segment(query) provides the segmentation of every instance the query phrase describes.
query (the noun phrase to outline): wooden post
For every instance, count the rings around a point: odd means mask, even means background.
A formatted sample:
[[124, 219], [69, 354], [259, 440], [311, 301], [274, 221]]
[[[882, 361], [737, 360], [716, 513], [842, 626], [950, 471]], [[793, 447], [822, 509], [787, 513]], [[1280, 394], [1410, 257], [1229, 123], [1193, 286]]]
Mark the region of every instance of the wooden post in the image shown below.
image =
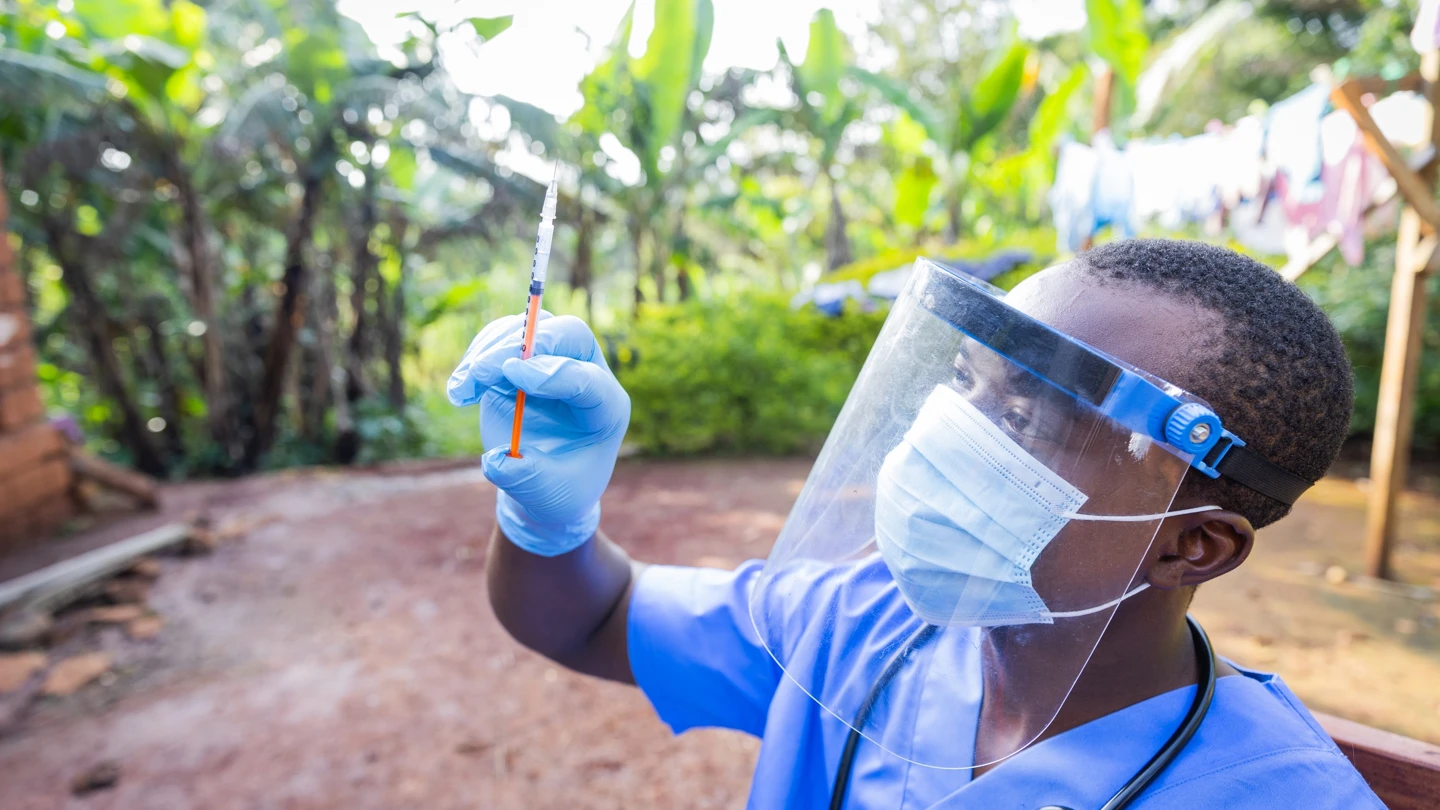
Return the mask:
[[[1395, 530], [1395, 502], [1406, 481], [1413, 424], [1413, 409], [1426, 312], [1426, 284], [1436, 264], [1435, 239], [1422, 240], [1422, 215], [1412, 203], [1402, 211], [1397, 241], [1396, 262], [1387, 328], [1371, 463], [1371, 485], [1365, 538], [1366, 573], [1372, 577], [1392, 578], [1390, 556]], [[1440, 130], [1436, 129], [1433, 111], [1440, 94], [1440, 51], [1423, 55], [1421, 71], [1432, 107], [1430, 126], [1432, 144], [1440, 148]], [[1435, 174], [1433, 166], [1424, 172], [1424, 199], [1433, 206]], [[1396, 176], [1403, 195], [1409, 200], [1411, 196], [1403, 178]], [[1375, 144], [1383, 149], [1389, 143]]]
[[[1111, 123], [1113, 102], [1112, 102], [1116, 78], [1113, 68], [1106, 64], [1094, 75], [1094, 90], [1092, 114], [1091, 145], [1093, 145], [1095, 136], [1101, 132], [1109, 129]], [[1082, 253], [1092, 248], [1094, 243], [1094, 234], [1083, 239], [1079, 249]]]
[[1107, 64], [1094, 76], [1095, 86], [1093, 101], [1092, 130], [1092, 136], [1102, 131], [1110, 128], [1113, 104], [1112, 100], [1116, 79], [1113, 69]]

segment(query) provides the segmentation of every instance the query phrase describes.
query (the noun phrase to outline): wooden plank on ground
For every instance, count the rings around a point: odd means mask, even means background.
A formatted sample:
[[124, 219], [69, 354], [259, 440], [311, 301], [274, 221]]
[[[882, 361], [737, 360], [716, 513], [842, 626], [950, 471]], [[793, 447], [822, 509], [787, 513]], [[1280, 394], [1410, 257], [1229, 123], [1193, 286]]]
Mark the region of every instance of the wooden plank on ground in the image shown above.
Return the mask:
[[1318, 713], [1314, 716], [1390, 810], [1432, 810], [1440, 806], [1440, 746], [1372, 728], [1349, 720]]
[[95, 482], [107, 488], [131, 496], [144, 508], [155, 508], [159, 503], [159, 490], [157, 482], [148, 476], [114, 464], [75, 448], [70, 448], [68, 456], [71, 469], [77, 477]]
[[10, 581], [0, 584], [0, 611], [21, 610], [50, 610], [64, 603], [66, 599], [96, 582], [124, 571], [138, 559], [184, 542], [191, 534], [191, 527], [184, 524], [170, 524], [67, 560]]

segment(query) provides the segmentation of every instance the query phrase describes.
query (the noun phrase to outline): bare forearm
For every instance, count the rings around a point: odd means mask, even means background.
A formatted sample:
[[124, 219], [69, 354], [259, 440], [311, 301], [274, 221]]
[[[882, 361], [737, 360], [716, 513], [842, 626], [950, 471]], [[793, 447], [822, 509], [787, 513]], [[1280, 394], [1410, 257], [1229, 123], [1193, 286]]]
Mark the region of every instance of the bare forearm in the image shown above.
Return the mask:
[[634, 680], [629, 665], [625, 628], [631, 586], [641, 567], [600, 532], [578, 549], [555, 557], [541, 557], [518, 548], [496, 529], [488, 552], [487, 575], [490, 602], [499, 621], [518, 642], [565, 666], [587, 674], [633, 684]]

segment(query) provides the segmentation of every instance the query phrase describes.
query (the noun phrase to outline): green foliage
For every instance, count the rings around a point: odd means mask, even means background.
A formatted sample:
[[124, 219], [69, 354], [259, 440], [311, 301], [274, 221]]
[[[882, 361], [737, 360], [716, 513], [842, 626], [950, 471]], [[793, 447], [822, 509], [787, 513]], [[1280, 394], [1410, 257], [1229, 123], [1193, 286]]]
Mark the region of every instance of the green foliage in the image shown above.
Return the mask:
[[1138, 79], [1150, 44], [1144, 25], [1144, 9], [1142, 0], [1086, 0], [1088, 44], [1092, 52], [1106, 62], [1129, 87], [1133, 87]]
[[866, 283], [873, 275], [898, 268], [922, 257], [946, 260], [979, 261], [1001, 250], [1027, 250], [1033, 255], [1033, 260], [1013, 273], [1008, 282], [994, 282], [999, 286], [1008, 288], [1028, 274], [1048, 265], [1054, 256], [1055, 234], [1051, 228], [1039, 227], [1020, 229], [996, 238], [975, 238], [949, 245], [931, 245], [891, 250], [840, 268], [822, 277], [822, 282], [831, 283], [854, 280]]
[[989, 52], [974, 84], [958, 71], [947, 78], [947, 87], [937, 97], [925, 98], [913, 92], [907, 83], [895, 77], [857, 69], [852, 74], [902, 113], [898, 126], [907, 130], [917, 123], [939, 151], [938, 169], [925, 150], [924, 141], [901, 135], [890, 139], [901, 165], [892, 212], [897, 223], [917, 227], [922, 226], [936, 187], [949, 204], [949, 233], [953, 238], [961, 233], [961, 197], [974, 179], [977, 149], [998, 131], [1019, 101], [1028, 63], [1034, 55], [1030, 47], [1016, 38], [1013, 30], [1007, 33], [1001, 44]]
[[643, 145], [652, 166], [660, 149], [671, 142], [680, 126], [688, 94], [698, 78], [696, 67], [708, 51], [713, 25], [713, 8], [710, 0], [655, 0], [655, 24], [647, 42], [645, 54], [635, 61], [632, 69], [648, 107], [648, 129]]
[[[1374, 428], [1388, 314], [1390, 286], [1395, 257], [1394, 241], [1368, 245], [1364, 264], [1351, 268], [1333, 254], [1301, 277], [1299, 284], [1325, 311], [1341, 334], [1355, 374], [1356, 404], [1351, 429], [1353, 435], [1368, 435]], [[1418, 447], [1440, 449], [1440, 288], [1431, 278], [1421, 364], [1416, 396], [1413, 444]]]
[[640, 319], [621, 338], [615, 355], [617, 375], [632, 398], [632, 418], [627, 440], [646, 452], [659, 454], [730, 453], [791, 453], [817, 450], [837, 414], [883, 322], [885, 312], [847, 312], [843, 317], [829, 318], [810, 308], [792, 310], [783, 296], [754, 292], [728, 298], [647, 308]]
[[846, 99], [840, 89], [840, 80], [853, 61], [854, 55], [851, 45], [836, 24], [833, 12], [828, 9], [820, 9], [811, 20], [805, 59], [795, 68], [796, 78], [807, 94], [811, 92], [818, 93], [823, 97], [820, 113], [821, 120], [829, 123], [838, 120]]
[[[18, 264], [29, 283], [46, 405], [73, 414], [100, 453], [142, 464], [147, 443], [170, 475], [240, 471], [234, 437], [253, 435], [258, 390], [280, 323], [297, 324], [289, 363], [279, 362], [276, 445], [260, 467], [479, 451], [474, 415], [444, 403], [443, 380], [476, 329], [522, 302], [534, 221], [542, 187], [521, 173], [557, 156], [577, 170], [564, 181], [547, 307], [583, 315], [612, 338], [617, 370], [637, 404], [630, 440], [648, 453], [803, 452], [819, 445], [884, 316], [853, 311], [836, 320], [786, 306], [792, 292], [815, 280], [865, 279], [924, 255], [976, 260], [1002, 248], [1029, 248], [1037, 261], [995, 280], [1008, 287], [1050, 261], [1054, 235], [1043, 224], [1057, 140], [1089, 130], [1089, 59], [1109, 62], [1119, 79], [1116, 125], [1153, 42], [1167, 44], [1224, 4], [1089, 0], [1087, 30], [1021, 43], [1006, 5], [982, 0], [896, 0], [882, 4], [867, 41], [845, 35], [828, 9], [814, 14], [803, 59], [794, 63], [782, 45], [775, 69], [701, 76], [717, 13], [713, 0], [652, 0], [655, 24], [639, 57], [631, 57], [633, 5], [597, 66], [579, 83], [584, 107], [566, 122], [514, 98], [466, 96], [446, 73], [441, 37], [472, 45], [504, 35], [513, 18], [395, 15], [399, 44], [381, 53], [333, 0], [80, 0], [0, 2], [0, 144]], [[1209, 119], [1235, 120], [1302, 87], [1315, 64], [1332, 63], [1337, 75], [1403, 75], [1418, 62], [1406, 39], [1414, 8], [1384, 0], [1266, 0], [1197, 48], [1154, 108], [1146, 134], [1198, 133]], [[1355, 430], [1371, 429], [1393, 249], [1379, 246], [1362, 269], [1327, 260], [1304, 283], [1336, 321], [1355, 360], [1360, 391]], [[1440, 446], [1440, 334], [1428, 334], [1416, 438]], [[293, 312], [280, 307], [297, 261], [304, 295]], [[860, 69], [856, 53], [885, 62], [880, 73]], [[97, 384], [107, 351], [117, 378]], [[90, 287], [95, 318], [76, 300]]]
[[898, 223], [917, 228], [922, 224], [929, 205], [931, 194], [939, 179], [934, 169], [932, 160], [928, 156], [919, 155], [910, 162], [896, 181], [895, 187], [896, 193], [894, 208], [894, 217]]
[[492, 39], [509, 28], [513, 23], [513, 14], [498, 17], [490, 18], [475, 17], [469, 20], [476, 33], [484, 40]]
[[994, 131], [1014, 105], [1019, 95], [1026, 62], [1030, 55], [1030, 49], [1022, 43], [1014, 42], [1007, 48], [995, 54], [994, 62], [966, 97], [968, 104], [966, 119], [956, 129], [957, 141], [955, 145], [967, 151], [981, 138]]

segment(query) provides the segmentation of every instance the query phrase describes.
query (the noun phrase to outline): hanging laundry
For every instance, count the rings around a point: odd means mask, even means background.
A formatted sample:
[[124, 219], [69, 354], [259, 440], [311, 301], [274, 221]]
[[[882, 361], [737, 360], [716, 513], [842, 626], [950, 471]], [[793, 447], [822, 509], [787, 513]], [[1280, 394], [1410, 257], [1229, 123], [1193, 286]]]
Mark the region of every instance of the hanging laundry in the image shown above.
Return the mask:
[[1158, 219], [1163, 227], [1171, 229], [1179, 227], [1182, 222], [1182, 215], [1178, 207], [1179, 185], [1174, 169], [1184, 152], [1179, 139], [1158, 142], [1133, 140], [1126, 145], [1125, 156], [1132, 172], [1131, 230], [1138, 233], [1148, 222]]
[[1182, 222], [1198, 222], [1206, 220], [1220, 208], [1219, 188], [1217, 182], [1225, 155], [1222, 138], [1214, 133], [1206, 133], [1181, 140], [1180, 161], [1170, 169], [1175, 175], [1177, 195], [1175, 203]]
[[1267, 205], [1262, 199], [1252, 198], [1241, 202], [1229, 211], [1228, 224], [1235, 240], [1248, 249], [1262, 255], [1275, 255], [1288, 254], [1286, 236], [1289, 223], [1281, 205], [1274, 203]]
[[1131, 226], [1131, 208], [1133, 193], [1132, 170], [1123, 153], [1116, 148], [1108, 130], [1101, 130], [1091, 141], [1096, 154], [1096, 164], [1092, 202], [1094, 213], [1093, 231], [1097, 231], [1107, 225], [1113, 226], [1120, 238], [1130, 238], [1135, 234]]
[[1264, 158], [1281, 174], [1287, 177], [1285, 198], [1287, 205], [1298, 206], [1319, 202], [1324, 193], [1319, 181], [1322, 164], [1320, 137], [1320, 122], [1328, 105], [1329, 87], [1316, 83], [1270, 108]]
[[1243, 200], [1253, 200], [1269, 187], [1265, 175], [1264, 152], [1265, 130], [1263, 121], [1257, 116], [1251, 115], [1240, 119], [1234, 126], [1220, 132], [1219, 161], [1217, 167], [1217, 190], [1222, 204], [1228, 209], [1237, 207]]
[[1389, 95], [1371, 105], [1367, 110], [1388, 141], [1398, 148], [1415, 148], [1429, 144], [1428, 122], [1429, 118], [1429, 102], [1422, 96], [1408, 90]]
[[1076, 252], [1095, 231], [1095, 215], [1093, 203], [1098, 158], [1095, 150], [1086, 145], [1068, 141], [1060, 147], [1055, 182], [1047, 196], [1057, 234], [1057, 249], [1061, 252]]
[[[1294, 194], [1282, 193], [1283, 206], [1291, 228], [1287, 236], [1287, 251], [1293, 258], [1305, 250], [1312, 239], [1327, 231], [1337, 237], [1338, 246], [1345, 260], [1353, 266], [1363, 260], [1364, 246], [1363, 223], [1364, 215], [1376, 193], [1388, 176], [1383, 166], [1368, 152], [1352, 118], [1346, 113], [1337, 111], [1325, 116], [1321, 123], [1322, 167], [1319, 185], [1322, 194], [1316, 199], [1296, 203]], [[1286, 187], [1292, 180], [1284, 175], [1281, 186]]]
[[1440, 48], [1440, 0], [1421, 0], [1419, 11], [1417, 15], [1415, 25], [1411, 33], [1411, 42], [1416, 51], [1423, 54]]

